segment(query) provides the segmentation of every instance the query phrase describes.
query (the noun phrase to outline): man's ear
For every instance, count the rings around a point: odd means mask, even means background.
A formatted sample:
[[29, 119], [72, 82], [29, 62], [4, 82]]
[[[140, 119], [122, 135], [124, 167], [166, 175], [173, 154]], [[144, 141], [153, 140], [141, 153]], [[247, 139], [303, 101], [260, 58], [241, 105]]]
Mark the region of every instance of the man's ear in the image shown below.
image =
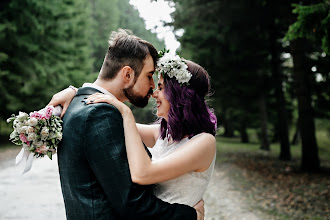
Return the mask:
[[135, 73], [133, 69], [129, 66], [124, 66], [121, 71], [122, 78], [126, 85], [127, 84], [131, 84], [131, 83], [134, 79]]

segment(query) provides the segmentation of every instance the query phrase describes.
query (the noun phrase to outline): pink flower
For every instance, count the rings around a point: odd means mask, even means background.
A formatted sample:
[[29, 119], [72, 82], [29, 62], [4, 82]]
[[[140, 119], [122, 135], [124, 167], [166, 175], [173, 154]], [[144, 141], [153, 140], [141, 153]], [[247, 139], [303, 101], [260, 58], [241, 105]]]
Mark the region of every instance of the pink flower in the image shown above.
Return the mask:
[[52, 106], [47, 106], [45, 114], [46, 119], [52, 118], [51, 117], [54, 110], [54, 107]]
[[39, 148], [36, 148], [35, 152], [36, 152], [40, 154], [46, 154], [49, 148], [44, 144], [44, 145]]
[[45, 146], [47, 145], [43, 145], [40, 149], [40, 150], [42, 154], [46, 154], [47, 150], [48, 152], [48, 147]]
[[20, 134], [19, 136], [21, 141], [27, 144], [28, 145], [30, 145], [30, 143], [27, 138], [24, 134]]
[[42, 114], [38, 112], [35, 111], [30, 113], [30, 117], [35, 117], [33, 118], [42, 119], [43, 118], [43, 114]]
[[28, 141], [26, 136], [24, 134], [20, 134], [19, 136], [21, 141], [25, 143]]

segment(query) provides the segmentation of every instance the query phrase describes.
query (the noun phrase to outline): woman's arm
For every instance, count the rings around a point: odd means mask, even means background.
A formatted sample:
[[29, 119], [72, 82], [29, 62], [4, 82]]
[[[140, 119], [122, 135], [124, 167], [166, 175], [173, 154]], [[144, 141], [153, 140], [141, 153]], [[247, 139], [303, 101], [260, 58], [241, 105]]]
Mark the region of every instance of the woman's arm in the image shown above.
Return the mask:
[[72, 86], [69, 87], [53, 95], [52, 99], [51, 100], [48, 104], [48, 105], [59, 106], [57, 105], [62, 105], [63, 109], [61, 113], [61, 118], [63, 117], [69, 105], [77, 92], [78, 89]]
[[144, 185], [152, 184], [161, 182], [175, 178], [191, 171], [203, 172], [210, 166], [215, 154], [215, 139], [213, 135], [207, 133], [194, 137], [171, 154], [157, 161], [152, 161], [145, 150], [136, 126], [134, 117], [129, 107], [118, 100], [112, 97], [101, 94], [94, 94], [87, 99], [89, 103], [106, 102], [115, 106], [122, 113], [124, 127], [125, 141], [132, 181], [139, 184]]

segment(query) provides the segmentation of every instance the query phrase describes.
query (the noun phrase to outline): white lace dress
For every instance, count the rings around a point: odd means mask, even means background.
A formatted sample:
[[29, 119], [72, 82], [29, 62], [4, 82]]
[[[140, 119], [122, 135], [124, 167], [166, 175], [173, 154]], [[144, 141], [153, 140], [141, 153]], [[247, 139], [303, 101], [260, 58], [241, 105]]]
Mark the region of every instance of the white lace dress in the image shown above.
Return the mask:
[[[206, 171], [202, 172], [190, 172], [171, 180], [170, 180], [155, 184], [153, 188], [155, 195], [162, 200], [171, 203], [176, 203], [188, 205], [192, 207], [199, 202], [202, 198], [205, 192], [210, 180], [214, 167], [216, 155], [215, 155], [213, 160], [209, 167]], [[154, 147], [149, 149], [152, 155], [152, 160], [157, 160], [166, 156], [174, 152], [178, 148], [188, 141], [190, 140], [187, 138], [182, 139], [180, 142], [176, 142], [169, 144], [167, 139], [163, 140], [159, 138], [156, 142]]]

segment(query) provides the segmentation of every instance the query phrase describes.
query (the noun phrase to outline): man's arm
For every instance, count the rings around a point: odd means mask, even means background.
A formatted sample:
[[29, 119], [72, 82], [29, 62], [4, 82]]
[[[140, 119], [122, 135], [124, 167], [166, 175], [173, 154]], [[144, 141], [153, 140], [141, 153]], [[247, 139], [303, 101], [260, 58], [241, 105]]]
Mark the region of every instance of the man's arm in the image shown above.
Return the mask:
[[118, 215], [125, 219], [197, 219], [197, 214], [194, 208], [185, 205], [175, 204], [170, 204], [162, 201], [154, 196], [151, 186], [143, 186], [132, 183], [127, 158], [125, 144], [123, 125], [121, 115], [118, 110], [110, 105], [101, 103], [88, 106], [91, 109], [87, 118], [85, 131], [86, 143], [84, 147], [89, 163], [106, 194], [112, 207]]

